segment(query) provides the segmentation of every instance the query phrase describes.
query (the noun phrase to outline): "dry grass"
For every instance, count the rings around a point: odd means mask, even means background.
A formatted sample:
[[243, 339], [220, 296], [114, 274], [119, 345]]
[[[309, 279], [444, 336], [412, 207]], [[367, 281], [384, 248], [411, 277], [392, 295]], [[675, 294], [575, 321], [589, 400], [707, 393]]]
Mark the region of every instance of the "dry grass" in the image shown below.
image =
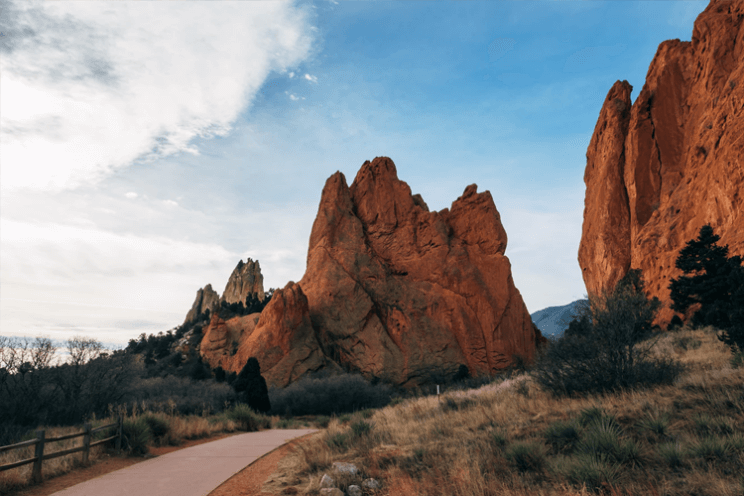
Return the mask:
[[[581, 398], [556, 398], [540, 390], [528, 375], [495, 382], [475, 390], [409, 400], [377, 411], [368, 420], [372, 428], [367, 432], [355, 425], [364, 420], [359, 414], [344, 423], [336, 419], [299, 449], [283, 469], [287, 478], [298, 481], [305, 494], [318, 494], [318, 480], [334, 461], [348, 461], [357, 464], [365, 475], [384, 481], [383, 494], [455, 495], [460, 496], [517, 495], [577, 495], [601, 492], [619, 495], [741, 495], [744, 489], [744, 369], [731, 369], [729, 350], [716, 339], [714, 330], [683, 330], [662, 336], [655, 345], [657, 353], [678, 358], [688, 368], [674, 385]], [[564, 429], [568, 424], [577, 426], [580, 438], [564, 445], [549, 442], [546, 433], [552, 426], [552, 440], [577, 432]], [[590, 419], [601, 412], [605, 421]]]
[[[45, 480], [71, 471], [82, 466], [82, 452], [43, 461], [42, 473]], [[0, 495], [8, 494], [12, 490], [27, 486], [30, 480], [33, 464], [29, 464], [0, 473]], [[34, 457], [35, 446], [0, 453], [0, 465], [6, 464]], [[79, 437], [62, 441], [44, 444], [46, 454], [82, 446], [84, 437]], [[45, 427], [45, 434], [46, 438], [57, 437], [82, 431], [80, 426], [72, 427]], [[91, 448], [89, 455], [89, 463], [95, 463], [106, 450], [102, 445]], [[105, 423], [99, 421], [99, 426]], [[32, 439], [33, 435], [27, 438]]]

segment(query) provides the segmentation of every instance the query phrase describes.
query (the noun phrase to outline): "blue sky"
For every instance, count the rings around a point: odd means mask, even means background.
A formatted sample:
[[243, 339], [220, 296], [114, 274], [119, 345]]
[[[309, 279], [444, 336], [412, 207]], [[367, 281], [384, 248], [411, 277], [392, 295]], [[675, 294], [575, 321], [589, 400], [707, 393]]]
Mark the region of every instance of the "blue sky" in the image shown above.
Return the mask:
[[576, 300], [585, 294], [577, 259], [583, 210], [585, 153], [604, 98], [615, 80], [629, 80], [637, 97], [658, 44], [668, 39], [690, 40], [694, 20], [708, 2], [693, 1], [345, 2], [220, 2], [45, 2], [0, 0], [0, 44], [0, 335], [90, 336], [115, 345], [141, 334], [167, 330], [182, 322], [198, 288], [210, 282], [220, 293], [234, 265], [248, 257], [260, 260], [266, 287], [280, 287], [303, 276], [309, 235], [325, 179], [339, 169], [350, 183], [363, 162], [381, 155], [394, 159], [399, 176], [434, 209], [447, 208], [471, 182], [491, 192], [508, 234], [513, 276], [530, 312]]

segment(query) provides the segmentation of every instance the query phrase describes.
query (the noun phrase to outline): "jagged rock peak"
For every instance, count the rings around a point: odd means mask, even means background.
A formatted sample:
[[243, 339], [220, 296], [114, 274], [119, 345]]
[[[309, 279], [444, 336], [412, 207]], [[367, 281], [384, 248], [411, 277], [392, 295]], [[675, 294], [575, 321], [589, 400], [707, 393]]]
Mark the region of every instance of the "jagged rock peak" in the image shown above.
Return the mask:
[[245, 303], [247, 296], [252, 293], [256, 293], [260, 301], [264, 301], [265, 295], [263, 285], [263, 278], [258, 260], [254, 261], [249, 257], [245, 263], [241, 259], [229, 278], [222, 296], [222, 300], [229, 304], [238, 302]]
[[658, 297], [664, 305], [657, 322], [663, 326], [672, 318], [668, 282], [682, 273], [674, 266], [680, 249], [698, 234], [703, 225], [710, 224], [733, 255], [744, 255], [744, 139], [744, 7], [744, 0], [712, 1], [695, 21], [691, 42], [672, 40], [661, 43], [650, 65], [643, 88], [628, 112], [631, 86], [625, 82], [616, 82], [603, 105], [587, 154], [585, 212], [579, 260], [588, 293], [593, 294], [612, 287], [631, 269], [642, 269], [649, 295]]
[[199, 315], [203, 313], [207, 310], [211, 312], [218, 307], [220, 300], [219, 294], [213, 290], [211, 284], [207, 284], [205, 287], [198, 290], [192, 307], [187, 314], [184, 323], [194, 320]]

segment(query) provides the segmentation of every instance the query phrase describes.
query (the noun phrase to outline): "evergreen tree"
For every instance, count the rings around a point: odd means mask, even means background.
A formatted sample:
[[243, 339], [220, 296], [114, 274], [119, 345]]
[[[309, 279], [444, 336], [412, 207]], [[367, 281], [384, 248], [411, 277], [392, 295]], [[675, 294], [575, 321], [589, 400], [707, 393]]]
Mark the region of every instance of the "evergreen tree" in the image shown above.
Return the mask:
[[669, 287], [673, 303], [672, 309], [684, 315], [692, 305], [700, 305], [691, 320], [695, 325], [704, 326], [709, 325], [725, 330], [731, 326], [730, 316], [732, 309], [733, 296], [737, 289], [737, 274], [741, 267], [741, 257], [728, 258], [728, 245], [717, 246], [720, 237], [714, 233], [710, 224], [701, 228], [698, 238], [688, 242], [680, 252], [675, 264], [677, 268], [683, 271], [684, 275], [672, 280]]
[[246, 364], [236, 378], [232, 383], [232, 387], [236, 392], [240, 401], [247, 403], [249, 407], [258, 412], [263, 413], [268, 412], [271, 408], [266, 382], [260, 373], [260, 366], [258, 360], [254, 357], [250, 357]]

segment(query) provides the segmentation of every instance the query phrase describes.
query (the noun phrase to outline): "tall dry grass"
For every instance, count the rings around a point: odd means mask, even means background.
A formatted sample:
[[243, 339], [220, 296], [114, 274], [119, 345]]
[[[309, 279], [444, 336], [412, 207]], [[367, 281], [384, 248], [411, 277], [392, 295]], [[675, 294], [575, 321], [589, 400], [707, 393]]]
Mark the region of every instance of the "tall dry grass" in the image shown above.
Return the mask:
[[[744, 370], [730, 367], [730, 351], [717, 340], [713, 329], [683, 330], [661, 336], [654, 346], [656, 354], [675, 357], [688, 368], [673, 385], [576, 398], [556, 398], [541, 390], [527, 373], [507, 380], [497, 380], [478, 389], [410, 400], [376, 411], [368, 420], [357, 414], [344, 423], [336, 419], [296, 451], [284, 470], [306, 494], [319, 494], [318, 480], [334, 461], [355, 462], [364, 475], [384, 481], [383, 495], [413, 494], [439, 496], [542, 495], [576, 495], [600, 492], [621, 495], [671, 495], [731, 496], [744, 494]], [[369, 429], [359, 427], [359, 422], [369, 422]]]
[[[0, 473], [0, 495], [6, 495], [13, 491], [29, 485], [33, 464], [29, 464]], [[82, 452], [43, 461], [42, 473], [45, 480], [71, 471], [82, 466]], [[34, 457], [35, 445], [15, 450], [0, 453], [0, 465], [6, 464]], [[49, 442], [45, 444], [45, 454], [79, 447], [83, 446], [83, 436], [75, 438], [56, 442]], [[45, 427], [45, 438], [52, 438], [82, 432], [82, 428], [78, 426], [70, 427]], [[89, 463], [94, 463], [106, 453], [107, 448], [103, 446], [96, 446], [90, 449], [89, 458]], [[35, 438], [35, 434], [25, 436], [24, 440]], [[94, 425], [103, 425], [108, 422], [98, 422]]]

